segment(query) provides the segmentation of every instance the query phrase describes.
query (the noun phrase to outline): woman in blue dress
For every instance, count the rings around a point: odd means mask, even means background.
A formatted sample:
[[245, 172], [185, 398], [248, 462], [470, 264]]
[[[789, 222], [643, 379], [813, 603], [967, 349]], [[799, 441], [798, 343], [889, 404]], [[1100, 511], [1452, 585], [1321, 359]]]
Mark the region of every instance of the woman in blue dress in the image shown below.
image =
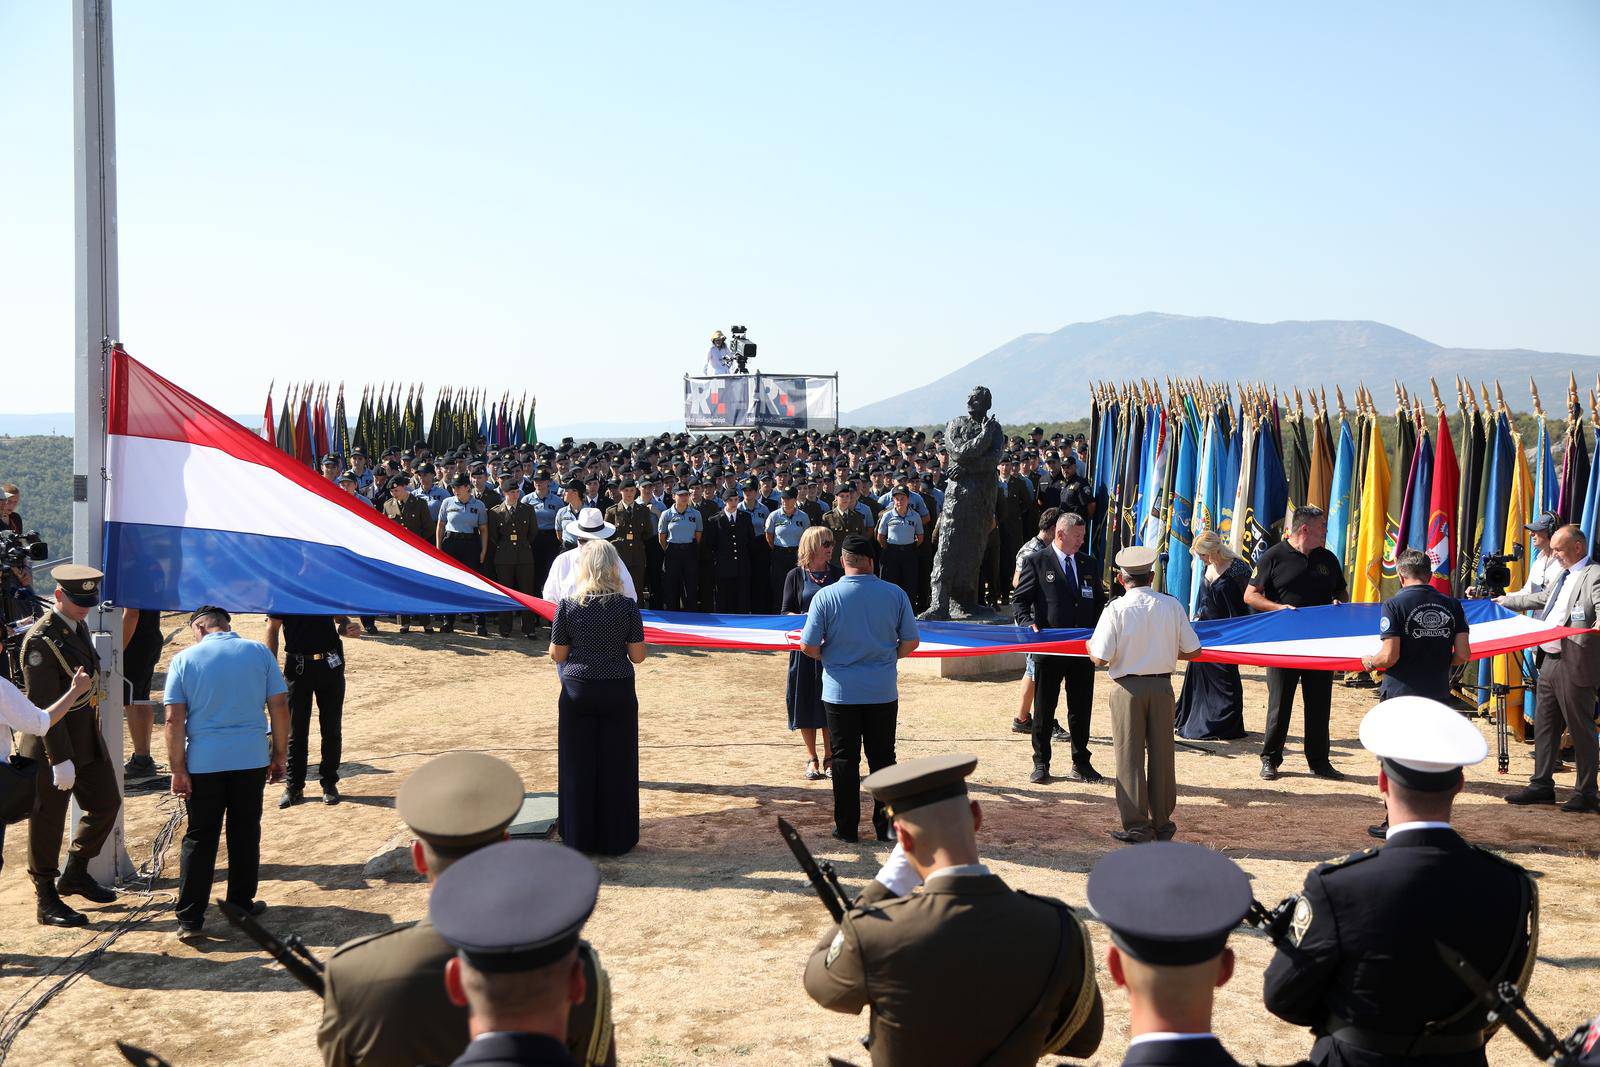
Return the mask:
[[[822, 699], [822, 663], [793, 650], [790, 654], [786, 691], [789, 730], [800, 730], [809, 756], [804, 777], [810, 781], [824, 779], [831, 771], [832, 754]], [[781, 605], [781, 613], [805, 615], [815, 592], [843, 577], [842, 568], [832, 562], [835, 533], [826, 526], [816, 525], [806, 529], [801, 538], [797, 553], [798, 565], [785, 577]], [[820, 732], [824, 753], [818, 757], [817, 736]]]
[[[1192, 662], [1186, 667], [1183, 689], [1176, 708], [1175, 731], [1179, 737], [1195, 740], [1230, 740], [1244, 737], [1242, 682], [1238, 666], [1231, 664]], [[1250, 569], [1214, 531], [1206, 530], [1194, 538], [1191, 551], [1204, 569], [1197, 621], [1231, 618], [1248, 614], [1243, 597], [1250, 575]]]

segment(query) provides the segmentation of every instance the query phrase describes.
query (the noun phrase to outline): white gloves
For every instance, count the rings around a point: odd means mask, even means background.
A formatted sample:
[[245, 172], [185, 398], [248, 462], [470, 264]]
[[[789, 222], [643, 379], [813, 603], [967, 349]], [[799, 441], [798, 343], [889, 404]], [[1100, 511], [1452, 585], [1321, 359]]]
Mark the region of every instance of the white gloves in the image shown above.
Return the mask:
[[73, 789], [75, 781], [75, 766], [72, 760], [67, 760], [52, 766], [53, 785], [59, 790], [66, 791]]
[[897, 843], [875, 879], [896, 896], [907, 896], [918, 886], [922, 884], [922, 878], [906, 855], [901, 845]]

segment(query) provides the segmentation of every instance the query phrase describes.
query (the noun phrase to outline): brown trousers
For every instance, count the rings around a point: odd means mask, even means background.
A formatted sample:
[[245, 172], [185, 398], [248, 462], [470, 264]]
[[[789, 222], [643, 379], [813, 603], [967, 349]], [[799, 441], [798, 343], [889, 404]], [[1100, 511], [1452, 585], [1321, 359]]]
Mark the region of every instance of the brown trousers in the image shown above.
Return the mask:
[[84, 813], [70, 848], [70, 856], [81, 856], [86, 861], [98, 855], [114, 829], [121, 804], [114, 767], [108, 759], [99, 758], [87, 764], [75, 765], [76, 779], [70, 792], [57, 789], [53, 783], [50, 767], [42, 762], [37, 777], [37, 794], [29, 825], [30, 860], [29, 873], [37, 886], [52, 884], [59, 875], [58, 864], [69, 799], [76, 798]]
[[1169, 676], [1126, 676], [1113, 680], [1110, 697], [1116, 780], [1116, 800], [1123, 829], [1151, 835], [1169, 826], [1176, 801], [1174, 726], [1174, 698]]

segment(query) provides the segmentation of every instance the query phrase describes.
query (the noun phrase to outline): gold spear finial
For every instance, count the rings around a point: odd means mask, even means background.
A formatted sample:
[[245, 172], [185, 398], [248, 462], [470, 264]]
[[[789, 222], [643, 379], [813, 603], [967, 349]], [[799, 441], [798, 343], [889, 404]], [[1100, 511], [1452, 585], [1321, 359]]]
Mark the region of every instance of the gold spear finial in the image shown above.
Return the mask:
[[1445, 408], [1437, 382], [1430, 376], [1430, 385], [1436, 409], [1436, 414], [1442, 418], [1445, 413]]
[[1542, 406], [1541, 400], [1534, 377], [1530, 375], [1529, 380], [1529, 385], [1532, 402], [1533, 411], [1536, 416], [1542, 417], [1544, 413]]
[[1495, 383], [1496, 409], [1503, 413], [1508, 410], [1501, 384], [1497, 379]]

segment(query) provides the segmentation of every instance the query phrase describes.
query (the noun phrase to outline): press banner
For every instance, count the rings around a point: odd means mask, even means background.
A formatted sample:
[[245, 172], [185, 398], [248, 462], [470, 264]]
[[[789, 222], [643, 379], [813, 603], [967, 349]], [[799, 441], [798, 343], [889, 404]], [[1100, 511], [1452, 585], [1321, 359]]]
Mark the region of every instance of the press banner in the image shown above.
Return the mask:
[[837, 379], [829, 376], [755, 374], [685, 378], [684, 420], [687, 429], [788, 428], [833, 428], [838, 425]]

